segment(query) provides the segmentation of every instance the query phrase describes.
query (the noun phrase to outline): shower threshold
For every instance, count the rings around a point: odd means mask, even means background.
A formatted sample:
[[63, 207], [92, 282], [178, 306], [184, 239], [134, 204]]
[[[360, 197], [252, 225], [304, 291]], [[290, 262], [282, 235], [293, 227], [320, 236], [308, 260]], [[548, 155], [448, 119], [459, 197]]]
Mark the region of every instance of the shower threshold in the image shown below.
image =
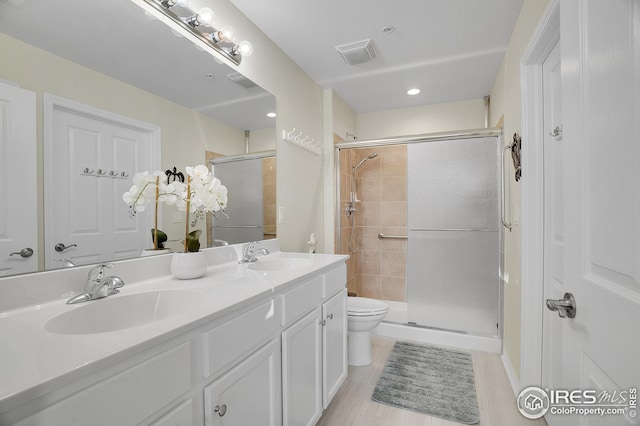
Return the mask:
[[396, 338], [410, 340], [438, 345], [449, 346], [473, 350], [477, 350], [495, 353], [502, 353], [502, 338], [498, 335], [493, 335], [446, 329], [412, 323], [407, 320], [407, 304], [402, 302], [385, 301], [389, 306], [389, 311], [385, 320], [374, 330], [374, 334]]

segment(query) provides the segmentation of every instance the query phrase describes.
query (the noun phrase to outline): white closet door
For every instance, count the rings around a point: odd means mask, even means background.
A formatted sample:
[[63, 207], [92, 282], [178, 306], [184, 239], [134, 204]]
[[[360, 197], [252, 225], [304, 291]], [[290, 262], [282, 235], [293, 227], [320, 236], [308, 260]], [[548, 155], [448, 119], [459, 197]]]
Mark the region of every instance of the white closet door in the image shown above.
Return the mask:
[[[155, 145], [153, 132], [131, 120], [91, 108], [76, 104], [71, 108], [55, 103], [50, 110], [50, 138], [45, 141], [45, 162], [46, 170], [45, 193], [46, 265], [48, 269], [60, 267], [60, 263], [52, 260], [56, 258], [67, 258], [77, 265], [105, 262], [138, 256], [142, 249], [150, 247], [153, 212], [152, 207], [130, 218], [128, 207], [122, 200], [122, 194], [130, 188], [133, 175], [139, 171], [153, 171], [159, 167], [154, 158]], [[54, 248], [58, 243], [70, 247], [60, 252]]]
[[34, 93], [5, 83], [0, 83], [0, 252], [0, 276], [10, 275], [37, 271], [38, 263], [37, 190], [36, 175], [36, 118]]

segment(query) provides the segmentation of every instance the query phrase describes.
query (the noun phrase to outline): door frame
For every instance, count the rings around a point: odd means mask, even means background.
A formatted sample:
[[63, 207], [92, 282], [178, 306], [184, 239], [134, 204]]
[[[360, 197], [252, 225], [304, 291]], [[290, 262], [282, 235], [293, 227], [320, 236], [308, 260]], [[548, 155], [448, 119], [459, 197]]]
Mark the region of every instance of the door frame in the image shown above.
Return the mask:
[[[52, 268], [47, 263], [46, 244], [51, 242], [53, 236], [51, 228], [47, 223], [52, 223], [54, 212], [52, 207], [53, 203], [50, 192], [47, 187], [53, 180], [55, 168], [51, 161], [54, 147], [53, 124], [54, 110], [63, 111], [85, 116], [92, 119], [111, 123], [118, 126], [126, 127], [149, 134], [151, 163], [158, 170], [161, 166], [161, 127], [96, 107], [45, 92], [43, 96], [43, 167], [44, 185], [43, 189], [44, 205], [43, 221], [44, 227], [43, 238], [39, 243], [44, 253], [43, 257], [46, 268]], [[159, 220], [162, 221], [161, 210]]]
[[540, 386], [542, 382], [544, 284], [544, 236], [541, 231], [544, 225], [544, 161], [542, 141], [545, 129], [543, 127], [543, 107], [542, 64], [555, 45], [560, 41], [560, 0], [552, 0], [547, 8], [522, 57], [521, 63], [522, 117], [522, 167], [526, 175], [522, 180], [521, 213], [521, 321], [520, 386], [514, 386], [514, 393], [519, 394], [521, 386]]

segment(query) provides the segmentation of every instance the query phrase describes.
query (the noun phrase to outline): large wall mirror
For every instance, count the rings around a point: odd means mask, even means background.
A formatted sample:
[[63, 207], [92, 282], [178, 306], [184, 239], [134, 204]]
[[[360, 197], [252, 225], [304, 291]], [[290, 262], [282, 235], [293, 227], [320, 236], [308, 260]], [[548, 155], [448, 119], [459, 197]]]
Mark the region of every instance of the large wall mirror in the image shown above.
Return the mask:
[[[142, 122], [158, 129], [160, 141], [159, 166], [162, 170], [176, 168], [183, 171], [185, 166], [206, 163], [205, 151], [224, 156], [240, 155], [248, 152], [275, 149], [275, 119], [266, 115], [275, 112], [275, 97], [175, 32], [163, 23], [151, 17], [130, 0], [112, 0], [105, 2], [92, 2], [84, 0], [63, 0], [54, 2], [44, 0], [0, 1], [0, 50], [3, 60], [0, 64], [0, 84], [14, 84], [35, 94], [36, 106], [37, 162], [37, 187], [24, 192], [34, 194], [38, 211], [38, 248], [33, 256], [38, 258], [37, 266], [32, 271], [45, 269], [44, 253], [54, 242], [46, 240], [47, 216], [43, 210], [47, 184], [44, 166], [50, 158], [46, 158], [45, 129], [47, 97], [53, 97]], [[179, 240], [171, 231], [183, 228], [173, 210], [163, 211], [163, 224], [171, 239]], [[108, 203], [121, 204], [114, 208], [127, 210], [119, 188], [111, 198], [105, 198], [91, 208], [103, 210]], [[117, 256], [113, 258], [77, 259], [77, 265], [121, 259], [128, 256]], [[0, 276], [26, 272], [10, 268], [3, 268], [0, 263]], [[145, 235], [149, 234], [151, 219], [140, 214], [143, 225]], [[73, 258], [73, 247], [58, 254], [60, 258]], [[135, 256], [141, 247], [133, 247], [129, 257]], [[203, 236], [202, 244], [214, 240]], [[95, 237], [95, 245], [100, 246], [99, 237]], [[60, 241], [71, 246], [74, 241]], [[66, 266], [61, 262], [53, 268]], [[230, 204], [235, 200], [230, 192]], [[132, 183], [127, 180], [124, 187]]]

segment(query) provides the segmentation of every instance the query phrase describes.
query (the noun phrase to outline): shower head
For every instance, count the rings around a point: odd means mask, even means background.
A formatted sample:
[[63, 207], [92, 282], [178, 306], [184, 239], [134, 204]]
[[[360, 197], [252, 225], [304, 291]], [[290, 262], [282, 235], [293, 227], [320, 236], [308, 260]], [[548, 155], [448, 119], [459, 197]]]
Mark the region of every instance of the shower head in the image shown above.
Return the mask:
[[355, 170], [368, 160], [375, 158], [379, 154], [373, 153], [368, 156], [360, 161], [357, 165], [353, 166], [354, 171]]

